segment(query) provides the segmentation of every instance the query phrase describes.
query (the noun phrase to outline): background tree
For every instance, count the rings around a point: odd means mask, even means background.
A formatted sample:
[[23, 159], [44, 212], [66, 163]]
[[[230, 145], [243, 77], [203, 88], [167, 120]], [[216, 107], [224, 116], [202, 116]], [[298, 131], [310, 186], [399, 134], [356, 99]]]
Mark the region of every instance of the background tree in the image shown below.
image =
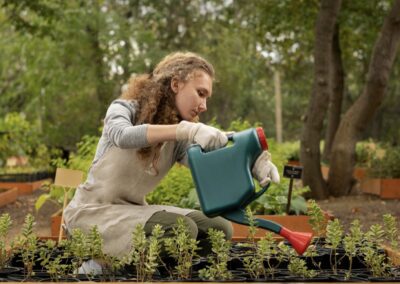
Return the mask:
[[335, 196], [343, 195], [348, 193], [352, 180], [352, 173], [355, 162], [355, 145], [360, 138], [363, 132], [372, 119], [376, 111], [381, 104], [385, 96], [391, 70], [396, 56], [398, 52], [400, 41], [400, 0], [396, 0], [386, 18], [383, 25], [374, 47], [363, 92], [351, 107], [346, 112], [340, 124], [334, 140], [332, 152], [331, 169], [328, 180], [330, 193]]
[[312, 94], [305, 120], [304, 127], [301, 139], [301, 160], [304, 166], [303, 178], [303, 182], [311, 188], [316, 198], [324, 198], [328, 196], [324, 179], [323, 180], [320, 165], [320, 147], [321, 133], [328, 103], [331, 96], [331, 74], [333, 37], [338, 13], [341, 5], [341, 1], [333, 0], [322, 0], [320, 10], [316, 24], [316, 28], [314, 50], [314, 80]]

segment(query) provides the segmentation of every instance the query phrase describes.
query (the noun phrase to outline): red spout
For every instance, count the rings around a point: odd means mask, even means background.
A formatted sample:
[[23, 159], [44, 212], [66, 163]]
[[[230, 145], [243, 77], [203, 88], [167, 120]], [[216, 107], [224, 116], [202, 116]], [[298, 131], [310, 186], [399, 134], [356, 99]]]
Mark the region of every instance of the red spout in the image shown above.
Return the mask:
[[309, 245], [312, 239], [312, 233], [308, 233], [291, 231], [287, 228], [281, 227], [280, 233], [279, 234], [289, 241], [289, 242], [299, 255], [301, 255], [305, 252]]
[[261, 145], [263, 150], [268, 150], [269, 147], [268, 146], [267, 140], [265, 134], [263, 130], [263, 128], [259, 127], [257, 127], [256, 130], [259, 140], [259, 141]]

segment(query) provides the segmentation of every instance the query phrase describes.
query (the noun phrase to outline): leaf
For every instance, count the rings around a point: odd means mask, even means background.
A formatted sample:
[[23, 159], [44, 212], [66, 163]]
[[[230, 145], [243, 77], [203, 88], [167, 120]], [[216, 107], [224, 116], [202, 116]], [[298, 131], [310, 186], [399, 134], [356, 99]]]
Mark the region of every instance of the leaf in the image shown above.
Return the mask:
[[42, 194], [37, 200], [35, 204], [35, 207], [36, 211], [39, 211], [40, 209], [47, 200], [50, 199], [50, 194]]

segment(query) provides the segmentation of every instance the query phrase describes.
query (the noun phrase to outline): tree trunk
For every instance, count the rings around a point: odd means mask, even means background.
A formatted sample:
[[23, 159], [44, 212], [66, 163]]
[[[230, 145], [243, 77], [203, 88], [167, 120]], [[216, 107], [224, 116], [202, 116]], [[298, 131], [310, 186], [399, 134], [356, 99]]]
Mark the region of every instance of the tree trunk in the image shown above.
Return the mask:
[[381, 104], [385, 95], [391, 69], [399, 47], [400, 41], [400, 0], [396, 0], [393, 4], [392, 8], [385, 20], [373, 50], [365, 87], [361, 95], [350, 108], [346, 113], [339, 126], [332, 149], [329, 178], [329, 193], [334, 196], [339, 196], [347, 194], [351, 188], [352, 182], [352, 173], [355, 162], [355, 146], [362, 133], [371, 121], [376, 111]]
[[330, 77], [331, 53], [334, 29], [341, 2], [337, 0], [322, 0], [320, 9], [316, 25], [316, 31], [314, 49], [314, 80], [311, 98], [307, 111], [301, 139], [301, 161], [304, 167], [303, 178], [304, 185], [310, 186], [313, 197], [319, 199], [327, 197], [328, 193], [326, 184], [322, 176], [320, 165], [320, 149], [321, 131], [323, 126], [323, 122], [328, 105], [330, 94]]
[[332, 145], [334, 138], [336, 132], [340, 122], [342, 103], [344, 91], [344, 73], [339, 37], [339, 26], [340, 25], [336, 24], [333, 38], [332, 53], [332, 71], [331, 75], [332, 81], [332, 91], [330, 95], [329, 105], [328, 112], [327, 129], [325, 135], [325, 141], [324, 150], [322, 158], [323, 161], [329, 162]]
[[274, 72], [274, 77], [275, 97], [275, 107], [276, 135], [276, 139], [277, 143], [282, 143], [282, 101], [281, 88], [280, 73], [277, 69]]

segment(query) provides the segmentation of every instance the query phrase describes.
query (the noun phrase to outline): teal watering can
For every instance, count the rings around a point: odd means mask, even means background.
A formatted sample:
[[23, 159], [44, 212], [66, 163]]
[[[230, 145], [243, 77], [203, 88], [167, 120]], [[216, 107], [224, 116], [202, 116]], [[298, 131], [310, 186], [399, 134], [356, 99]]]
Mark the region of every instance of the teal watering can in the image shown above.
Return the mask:
[[[263, 151], [268, 149], [267, 141], [263, 129], [260, 127], [249, 129], [229, 135], [228, 138], [231, 142], [225, 147], [208, 152], [204, 152], [199, 145], [193, 145], [188, 150], [188, 156], [190, 168], [202, 210], [205, 215], [209, 217], [221, 216], [233, 222], [245, 225], [249, 225], [245, 212], [245, 207], [266, 192], [270, 184], [256, 192], [251, 170], [257, 158]], [[282, 236], [288, 240], [296, 251], [301, 255], [307, 248], [312, 238], [312, 233], [294, 232], [274, 222], [262, 219], [256, 218], [256, 226], [265, 229], [269, 230]]]

